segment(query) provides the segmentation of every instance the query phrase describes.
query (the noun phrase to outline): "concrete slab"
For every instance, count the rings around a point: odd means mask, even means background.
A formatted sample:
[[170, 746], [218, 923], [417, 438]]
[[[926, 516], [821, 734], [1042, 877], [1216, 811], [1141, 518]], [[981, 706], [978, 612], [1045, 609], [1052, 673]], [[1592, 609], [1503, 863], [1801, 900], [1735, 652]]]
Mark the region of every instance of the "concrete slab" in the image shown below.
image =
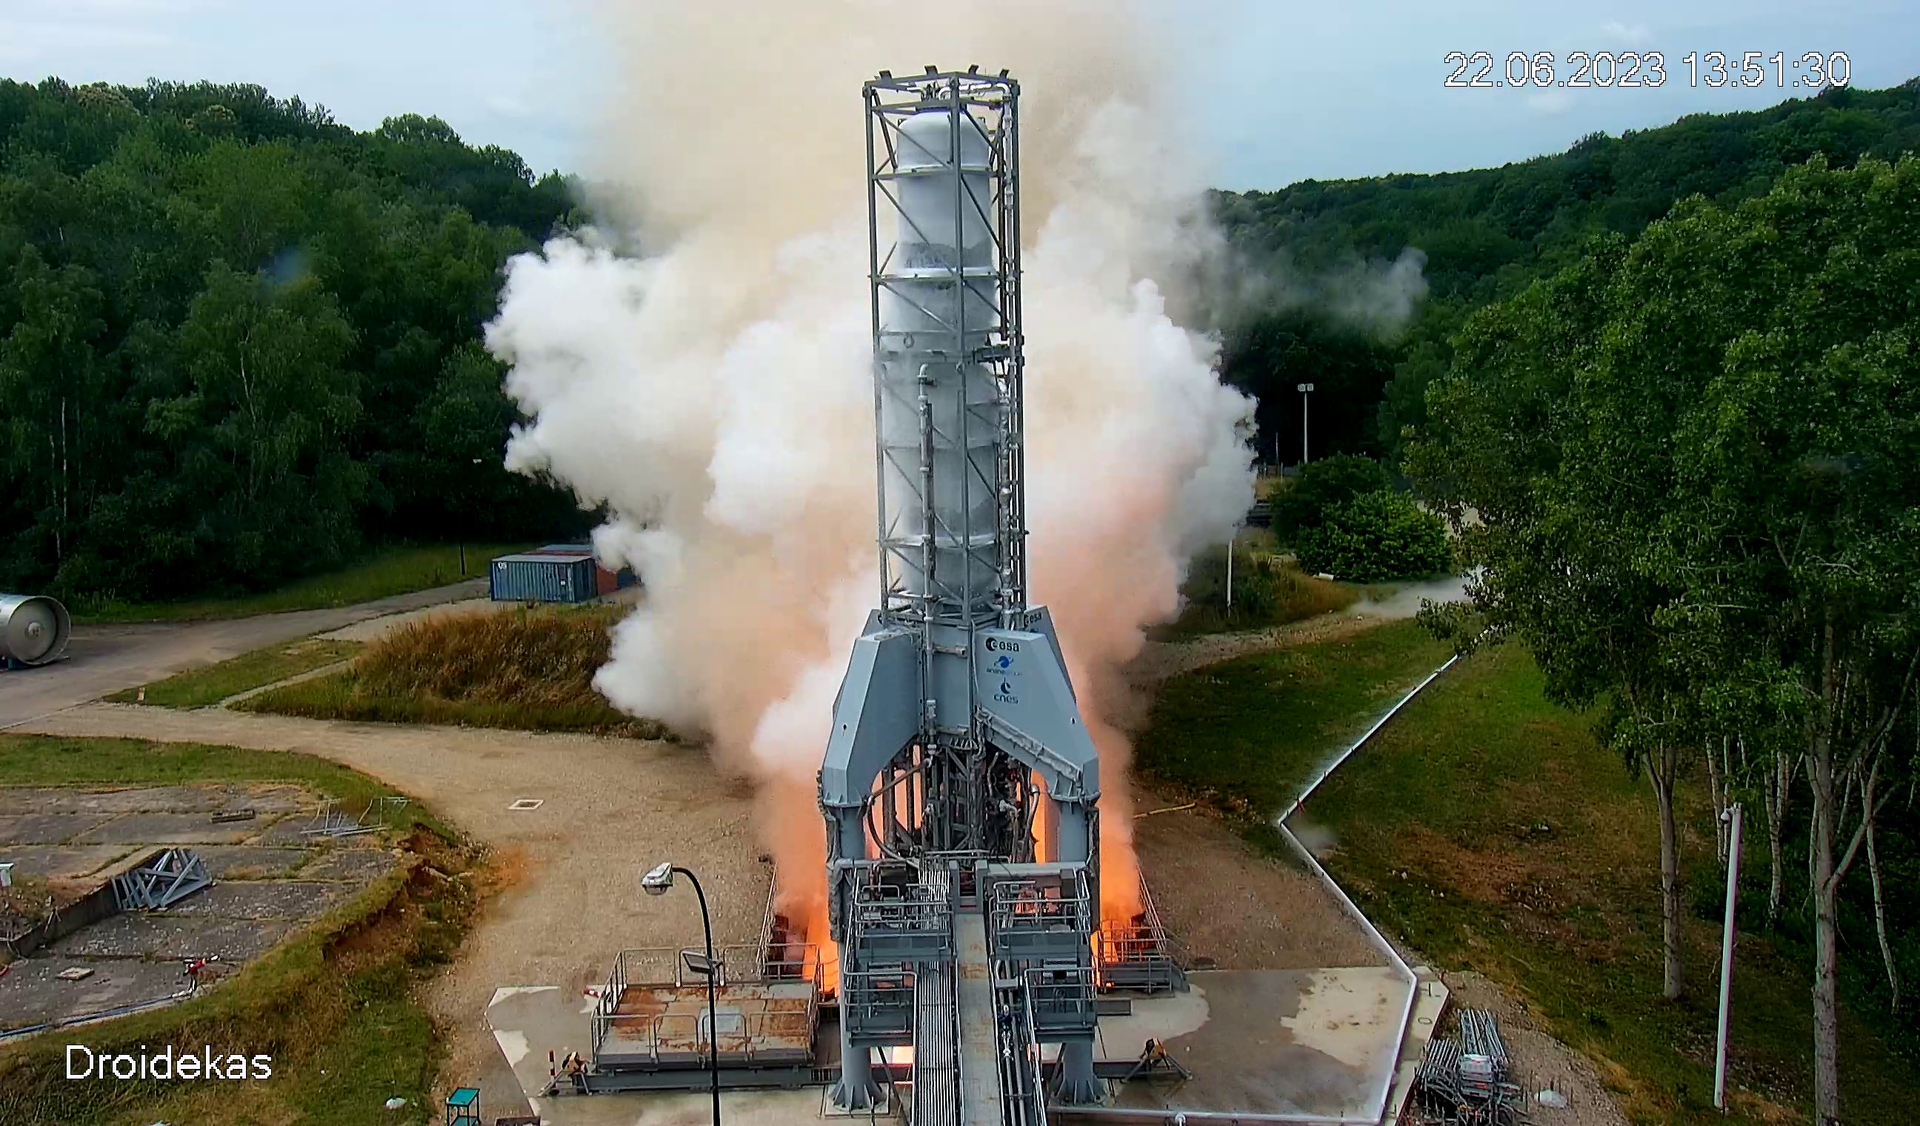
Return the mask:
[[141, 849], [136, 846], [121, 844], [105, 845], [32, 845], [18, 846], [0, 845], [0, 862], [14, 862], [16, 876], [34, 876], [51, 880], [78, 881]]
[[218, 957], [221, 961], [238, 962], [257, 957], [290, 931], [295, 923], [285, 920], [248, 920], [209, 918], [188, 918], [138, 914], [110, 916], [61, 939], [50, 948], [54, 955], [69, 958], [104, 959], [183, 959], [191, 957]]
[[259, 847], [247, 845], [207, 845], [194, 848], [216, 880], [285, 878], [306, 865], [317, 855], [315, 850], [292, 847]]
[[[114, 814], [56, 813], [0, 815], [0, 845], [19, 844], [59, 844], [66, 843], [86, 832], [109, 821]], [[98, 841], [76, 843], [104, 843]]]
[[229, 783], [117, 788], [41, 787], [0, 787], [0, 814], [29, 813], [87, 813], [116, 814], [151, 811], [204, 812], [251, 807], [263, 812], [287, 813], [312, 804], [311, 800], [299, 786], [272, 784]]
[[1192, 974], [1193, 996], [1136, 1000], [1132, 1017], [1103, 1019], [1099, 1051], [1106, 1058], [1134, 1060], [1150, 1035], [1195, 1075], [1189, 1082], [1137, 1081], [1117, 1084], [1106, 1108], [1060, 1108], [1062, 1121], [1138, 1118], [1159, 1121], [1180, 1113], [1236, 1116], [1240, 1121], [1257, 1122], [1263, 1116], [1309, 1115], [1336, 1118], [1366, 1118], [1377, 1112], [1384, 1077], [1400, 1056], [1400, 1025], [1409, 1001], [1409, 983], [1389, 969], [1368, 967], [1303, 971], [1204, 972]]
[[[52, 956], [34, 956], [12, 963], [8, 973], [0, 979], [0, 1029], [21, 1028], [102, 1011], [117, 1006], [163, 998], [183, 989], [187, 983], [180, 964], [172, 962], [150, 962], [133, 959], [90, 960], [81, 962], [56, 954]], [[54, 975], [78, 963], [95, 972], [78, 982], [61, 981]]]
[[216, 824], [211, 822], [207, 812], [131, 812], [94, 826], [73, 837], [74, 843], [136, 842], [162, 845], [185, 844], [235, 844], [260, 834], [262, 827], [259, 821]]
[[367, 884], [383, 875], [398, 864], [399, 860], [390, 850], [377, 848], [350, 848], [331, 848], [318, 852], [307, 866], [300, 870], [299, 875], [304, 880], [348, 880]]
[[[494, 1087], [482, 1076], [483, 1099], [489, 1116], [539, 1113], [544, 1126], [690, 1126], [710, 1120], [710, 1095], [703, 1093], [659, 1093], [540, 1097], [549, 1079], [549, 1051], [557, 1061], [573, 1050], [587, 1055], [588, 1017], [593, 1000], [555, 985], [504, 987], [495, 991], [485, 1016], [500, 1050], [501, 1069], [490, 1065], [487, 1075], [501, 1077]], [[845, 1116], [827, 1117], [824, 1087], [785, 1091], [723, 1092], [723, 1120], [736, 1126], [789, 1126], [793, 1124], [851, 1121]], [[509, 1076], [518, 1085], [526, 1110], [514, 1109], [503, 1081]]]
[[345, 900], [357, 890], [355, 885], [341, 882], [260, 880], [222, 882], [191, 895], [168, 908], [166, 915], [186, 918], [209, 917], [233, 919], [298, 921], [314, 919]]

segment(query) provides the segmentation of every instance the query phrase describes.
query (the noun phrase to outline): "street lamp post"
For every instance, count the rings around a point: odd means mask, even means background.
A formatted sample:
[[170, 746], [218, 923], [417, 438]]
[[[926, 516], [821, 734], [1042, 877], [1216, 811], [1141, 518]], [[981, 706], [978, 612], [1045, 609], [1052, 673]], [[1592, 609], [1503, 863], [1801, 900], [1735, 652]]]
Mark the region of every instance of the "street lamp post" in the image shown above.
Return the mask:
[[663, 895], [672, 887], [675, 873], [686, 876], [696, 893], [701, 911], [706, 951], [705, 974], [707, 981], [709, 1028], [709, 1050], [708, 1057], [712, 1097], [712, 1126], [721, 1126], [720, 1081], [717, 1052], [717, 992], [716, 979], [719, 967], [715, 960], [709, 913], [703, 890], [695, 874], [686, 868], [663, 862], [645, 874], [641, 881], [642, 888], [649, 895]]
[[1302, 395], [1302, 451], [1301, 464], [1305, 465], [1309, 461], [1308, 448], [1308, 394], [1315, 389], [1315, 385], [1310, 382], [1297, 383], [1297, 389]]

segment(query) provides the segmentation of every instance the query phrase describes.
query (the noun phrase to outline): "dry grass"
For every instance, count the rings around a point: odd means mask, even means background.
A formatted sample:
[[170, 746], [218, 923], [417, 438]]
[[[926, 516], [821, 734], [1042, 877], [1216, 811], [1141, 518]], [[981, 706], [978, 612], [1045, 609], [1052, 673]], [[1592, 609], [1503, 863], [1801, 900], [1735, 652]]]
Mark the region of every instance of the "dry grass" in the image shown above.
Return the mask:
[[362, 687], [377, 695], [483, 701], [531, 706], [567, 705], [600, 698], [592, 686], [593, 675], [610, 658], [610, 630], [623, 614], [615, 608], [594, 607], [585, 609], [539, 609], [497, 614], [436, 616], [409, 623], [368, 648], [354, 668]]
[[1273, 551], [1269, 534], [1257, 529], [1242, 536], [1235, 546], [1232, 607], [1227, 606], [1226, 548], [1210, 549], [1195, 558], [1182, 592], [1185, 604], [1178, 620], [1153, 630], [1155, 640], [1183, 640], [1208, 634], [1263, 629], [1307, 619], [1348, 607], [1360, 597], [1357, 588], [1303, 574], [1289, 557]]
[[431, 617], [408, 624], [367, 647], [349, 671], [269, 691], [237, 706], [246, 709], [323, 718], [597, 732], [645, 738], [669, 737], [661, 723], [620, 713], [592, 686], [593, 674], [610, 659], [610, 628], [624, 615], [623, 607], [592, 606], [524, 610], [509, 613]]

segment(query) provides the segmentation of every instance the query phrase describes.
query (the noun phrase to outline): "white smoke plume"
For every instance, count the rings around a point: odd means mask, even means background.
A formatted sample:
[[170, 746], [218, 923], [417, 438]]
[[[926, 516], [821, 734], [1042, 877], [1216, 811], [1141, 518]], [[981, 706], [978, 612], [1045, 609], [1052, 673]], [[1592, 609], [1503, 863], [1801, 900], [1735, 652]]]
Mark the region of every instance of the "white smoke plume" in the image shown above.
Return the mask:
[[596, 208], [625, 229], [559, 240], [513, 261], [488, 347], [513, 366], [507, 387], [530, 419], [509, 445], [509, 467], [550, 473], [615, 515], [594, 537], [602, 558], [636, 565], [649, 596], [616, 631], [612, 658], [595, 683], [620, 708], [709, 734], [721, 764], [757, 778], [768, 836], [790, 896], [818, 895], [824, 846], [812, 789], [846, 656], [878, 591], [860, 84], [880, 69], [1008, 67], [1022, 83], [1030, 567], [1035, 601], [1049, 604], [1104, 763], [1102, 843], [1110, 905], [1126, 906], [1133, 873], [1117, 669], [1142, 647], [1144, 626], [1173, 616], [1189, 556], [1225, 535], [1250, 505], [1249, 400], [1217, 381], [1212, 341], [1171, 321], [1156, 277], [1184, 277], [1219, 244], [1203, 217], [1199, 162], [1177, 145], [1147, 37], [1114, 0], [979, 0], [962, 8], [855, 1], [830, 4], [610, 2], [600, 12], [626, 84], [610, 102], [594, 181], [612, 187]]

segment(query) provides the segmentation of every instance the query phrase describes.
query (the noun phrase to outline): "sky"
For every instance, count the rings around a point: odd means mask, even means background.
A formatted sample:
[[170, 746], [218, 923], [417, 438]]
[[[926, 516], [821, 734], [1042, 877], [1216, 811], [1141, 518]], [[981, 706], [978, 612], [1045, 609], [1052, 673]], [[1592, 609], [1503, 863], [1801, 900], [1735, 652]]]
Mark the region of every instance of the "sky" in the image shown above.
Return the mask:
[[[1219, 187], [1274, 189], [1296, 181], [1487, 167], [1563, 149], [1585, 134], [1660, 126], [1688, 113], [1759, 108], [1805, 92], [1779, 88], [1771, 63], [1758, 89], [1690, 83], [1685, 54], [1786, 54], [1788, 84], [1802, 76], [1791, 63], [1809, 51], [1846, 54], [1853, 86], [1884, 87], [1920, 75], [1920, 5], [1908, 0], [1636, 0], [1566, 3], [1559, 0], [1320, 0], [1113, 0], [1139, 3], [1177, 73], [1183, 113]], [[416, 112], [446, 118], [470, 143], [503, 145], [521, 153], [536, 170], [581, 168], [614, 63], [601, 50], [593, 24], [562, 0], [357, 0], [0, 0], [0, 77], [139, 84], [150, 78], [250, 82], [327, 107], [343, 123], [368, 130], [393, 113]], [[1488, 51], [1498, 81], [1509, 52], [1552, 52], [1557, 79], [1569, 76], [1569, 52], [1660, 51], [1667, 80], [1659, 89], [1447, 88], [1446, 53]]]

